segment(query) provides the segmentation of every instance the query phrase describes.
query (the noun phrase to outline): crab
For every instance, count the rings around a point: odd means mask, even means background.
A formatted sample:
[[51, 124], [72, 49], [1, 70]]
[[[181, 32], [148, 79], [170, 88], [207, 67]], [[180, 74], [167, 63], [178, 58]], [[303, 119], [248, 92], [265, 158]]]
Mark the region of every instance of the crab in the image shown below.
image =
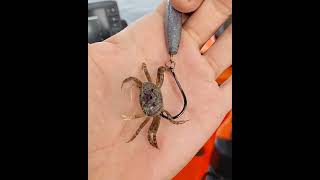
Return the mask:
[[146, 82], [141, 82], [138, 78], [134, 77], [129, 77], [122, 81], [121, 90], [125, 83], [132, 81], [140, 90], [139, 100], [141, 109], [142, 109], [143, 113], [134, 115], [128, 119], [136, 119], [145, 117], [145, 120], [141, 123], [139, 127], [131, 138], [127, 143], [132, 142], [148, 122], [152, 117], [153, 119], [148, 131], [148, 140], [151, 145], [156, 148], [159, 149], [156, 138], [156, 136], [160, 123], [161, 118], [161, 114], [165, 114], [168, 120], [172, 123], [177, 125], [185, 123], [187, 120], [175, 121], [171, 115], [168, 111], [164, 109], [163, 104], [163, 100], [162, 96], [161, 89], [164, 79], [164, 72], [169, 70], [169, 67], [162, 66], [158, 68], [157, 75], [156, 83], [153, 83], [150, 75], [147, 69], [146, 63], [142, 63], [142, 69], [148, 81]]

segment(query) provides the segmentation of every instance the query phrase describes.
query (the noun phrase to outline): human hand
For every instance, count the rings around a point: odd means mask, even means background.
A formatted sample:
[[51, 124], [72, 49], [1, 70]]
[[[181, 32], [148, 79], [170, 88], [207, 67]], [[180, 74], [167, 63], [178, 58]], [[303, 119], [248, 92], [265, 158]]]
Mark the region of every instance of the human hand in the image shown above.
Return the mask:
[[[175, 8], [184, 12], [189, 12], [198, 9], [189, 17], [185, 18], [182, 31], [179, 52], [174, 57], [176, 64], [176, 73], [188, 100], [188, 106], [185, 113], [179, 120], [190, 120], [182, 125], [175, 125], [162, 118], [157, 135], [158, 149], [151, 146], [147, 139], [147, 132], [150, 122], [131, 143], [125, 143], [130, 139], [145, 118], [124, 121], [120, 116], [124, 114], [137, 114], [141, 112], [138, 100], [138, 90], [133, 88], [133, 98], [126, 96], [128, 89], [120, 90], [122, 81], [129, 76], [137, 77], [142, 81], [147, 81], [141, 68], [142, 62], [146, 63], [152, 79], [155, 82], [158, 67], [164, 65], [169, 59], [165, 41], [164, 24], [165, 6], [164, 2], [154, 11], [131, 25], [119, 33], [103, 42], [93, 44], [88, 46], [89, 85], [88, 103], [89, 107], [88, 130], [89, 145], [88, 149], [89, 171], [89, 179], [170, 179], [180, 171], [192, 158], [217, 128], [232, 105], [231, 96], [232, 82], [231, 78], [219, 87], [214, 80], [225, 69], [232, 64], [231, 45], [231, 37], [232, 31], [231, 26], [220, 36], [215, 44], [204, 54], [200, 54], [200, 48], [213, 34], [231, 14], [231, 1], [223, 0], [206, 0], [201, 4], [202, 0], [172, 0]], [[161, 90], [163, 95], [164, 108], [172, 114], [179, 112], [183, 101], [175, 83], [169, 73], [166, 73]]]

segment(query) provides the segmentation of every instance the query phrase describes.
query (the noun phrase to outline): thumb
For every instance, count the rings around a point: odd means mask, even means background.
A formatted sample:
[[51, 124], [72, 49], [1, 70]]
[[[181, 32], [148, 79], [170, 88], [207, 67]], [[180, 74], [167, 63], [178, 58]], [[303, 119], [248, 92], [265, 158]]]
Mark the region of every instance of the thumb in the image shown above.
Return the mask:
[[174, 8], [179, 11], [185, 13], [187, 13], [195, 11], [200, 5], [203, 1], [204, 0], [171, 0], [171, 2]]

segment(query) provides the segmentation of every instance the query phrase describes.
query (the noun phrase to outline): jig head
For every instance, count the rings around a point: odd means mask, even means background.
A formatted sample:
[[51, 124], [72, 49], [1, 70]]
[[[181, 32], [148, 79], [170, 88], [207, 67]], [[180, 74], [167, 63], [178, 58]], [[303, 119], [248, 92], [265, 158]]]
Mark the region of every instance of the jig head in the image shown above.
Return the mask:
[[[166, 40], [168, 49], [168, 52], [170, 56], [170, 60], [169, 61], [166, 65], [169, 69], [179, 89], [181, 94], [183, 97], [184, 104], [182, 110], [176, 115], [172, 117], [172, 119], [176, 119], [182, 115], [185, 110], [187, 106], [187, 99], [185, 94], [178, 80], [174, 71], [175, 65], [175, 61], [172, 60], [172, 56], [176, 54], [177, 54], [179, 47], [181, 34], [182, 24], [182, 13], [176, 10], [172, 5], [170, 0], [167, 0], [166, 16], [165, 25]], [[160, 114], [164, 119], [169, 119], [169, 118], [166, 114], [162, 113]]]

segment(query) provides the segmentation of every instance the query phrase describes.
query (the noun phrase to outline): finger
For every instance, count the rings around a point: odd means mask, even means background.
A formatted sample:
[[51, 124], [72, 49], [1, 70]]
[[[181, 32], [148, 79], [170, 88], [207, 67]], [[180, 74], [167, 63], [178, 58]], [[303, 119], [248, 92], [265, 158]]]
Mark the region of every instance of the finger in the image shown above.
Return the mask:
[[224, 108], [223, 108], [226, 112], [232, 109], [232, 76], [227, 80], [220, 86], [220, 90], [222, 94], [222, 102], [224, 102]]
[[[165, 16], [166, 10], [166, 6], [167, 0], [163, 0], [158, 7], [157, 7], [155, 12], [159, 14], [162, 18], [163, 18], [167, 17]], [[189, 14], [182, 13], [182, 25], [190, 16]], [[200, 0], [202, 1], [204, 0]]]
[[179, 11], [185, 13], [193, 12], [194, 11], [199, 7], [203, 0], [171, 0], [171, 2], [174, 8]]
[[193, 13], [183, 25], [183, 29], [188, 32], [188, 33], [194, 40], [196, 44], [199, 48], [200, 49], [205, 42], [215, 33], [218, 29], [228, 18], [232, 13], [232, 1], [230, 0], [204, 0], [204, 1], [201, 5], [198, 10]]
[[214, 44], [214, 45], [210, 47], [204, 55], [205, 58], [209, 63], [215, 72], [216, 77], [218, 76], [226, 69], [231, 65], [232, 65], [232, 26], [230, 25], [225, 31], [217, 40]]

